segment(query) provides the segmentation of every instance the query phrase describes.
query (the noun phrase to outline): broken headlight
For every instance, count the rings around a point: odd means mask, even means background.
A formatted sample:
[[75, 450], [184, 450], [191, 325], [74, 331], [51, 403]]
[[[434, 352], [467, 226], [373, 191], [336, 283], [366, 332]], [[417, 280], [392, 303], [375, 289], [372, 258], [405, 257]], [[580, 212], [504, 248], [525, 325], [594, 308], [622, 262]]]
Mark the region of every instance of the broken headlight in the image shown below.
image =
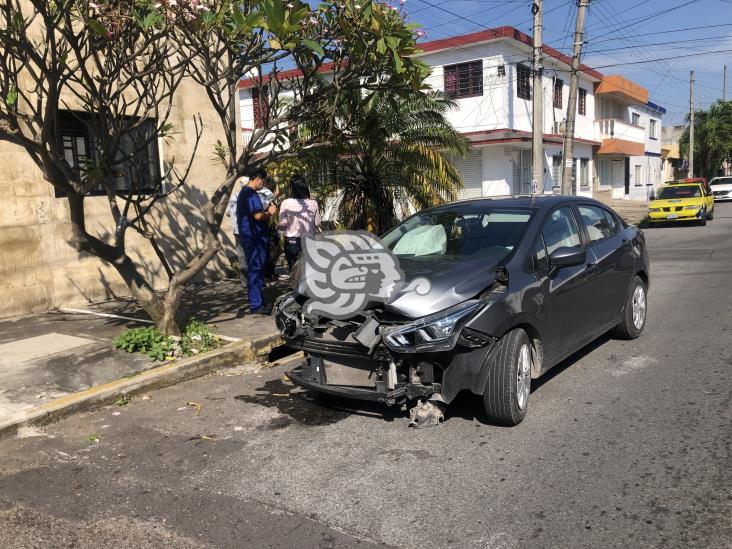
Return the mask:
[[408, 353], [446, 351], [454, 347], [461, 328], [478, 310], [484, 306], [485, 302], [477, 300], [470, 300], [435, 314], [424, 317], [406, 325], [384, 329], [382, 333], [382, 337], [387, 346], [395, 352]]

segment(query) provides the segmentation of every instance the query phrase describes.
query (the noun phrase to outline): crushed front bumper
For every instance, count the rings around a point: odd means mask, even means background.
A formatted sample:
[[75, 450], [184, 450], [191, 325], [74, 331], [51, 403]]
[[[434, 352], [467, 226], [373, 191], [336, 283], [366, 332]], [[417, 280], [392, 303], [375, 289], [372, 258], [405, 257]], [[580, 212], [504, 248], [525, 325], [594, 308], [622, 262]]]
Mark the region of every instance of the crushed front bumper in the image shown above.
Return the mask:
[[422, 397], [427, 397], [440, 392], [440, 384], [433, 382], [434, 372], [431, 365], [406, 366], [352, 357], [347, 358], [339, 355], [318, 355], [306, 352], [306, 357], [302, 364], [287, 374], [292, 382], [305, 388], [322, 393], [347, 398], [380, 402], [391, 405]]

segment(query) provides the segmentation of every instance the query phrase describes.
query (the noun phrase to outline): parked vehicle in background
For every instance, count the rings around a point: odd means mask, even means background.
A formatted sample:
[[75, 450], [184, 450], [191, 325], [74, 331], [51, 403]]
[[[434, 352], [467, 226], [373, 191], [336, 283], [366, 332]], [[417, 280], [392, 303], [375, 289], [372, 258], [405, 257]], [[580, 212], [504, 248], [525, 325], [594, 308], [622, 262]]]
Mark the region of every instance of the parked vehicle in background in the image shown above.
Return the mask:
[[649, 203], [649, 211], [648, 218], [650, 223], [654, 223], [670, 221], [676, 222], [685, 221], [695, 221], [702, 225], [706, 225], [707, 220], [713, 219], [714, 211], [714, 199], [711, 193], [706, 191], [703, 185], [698, 183], [684, 184], [677, 182], [666, 185], [660, 189], [655, 199]]
[[688, 178], [675, 181], [667, 182], [666, 185], [677, 185], [698, 184], [702, 186], [706, 194], [711, 195], [712, 191], [710, 185], [705, 178]]
[[727, 176], [723, 177], [718, 177], [711, 180], [710, 185], [712, 189], [713, 196], [715, 201], [725, 201], [732, 200], [732, 176]]
[[[443, 405], [449, 404], [463, 390], [480, 396], [488, 419], [504, 425], [518, 425], [527, 413], [531, 381], [609, 330], [621, 338], [636, 339], [645, 328], [649, 279], [649, 263], [643, 231], [627, 224], [608, 207], [592, 199], [564, 195], [499, 199], [474, 199], [431, 208], [411, 216], [388, 232], [381, 240], [399, 260], [399, 265], [406, 276], [404, 290], [397, 291], [386, 303], [374, 303], [353, 317], [338, 320], [307, 314], [303, 306], [307, 300], [301, 278], [295, 291], [281, 297], [275, 305], [275, 319], [288, 345], [305, 351], [305, 361], [287, 375], [294, 383], [320, 393], [400, 405], [412, 404], [412, 420], [417, 426], [437, 422]], [[423, 277], [431, 283], [426, 295], [409, 290], [409, 283]]]

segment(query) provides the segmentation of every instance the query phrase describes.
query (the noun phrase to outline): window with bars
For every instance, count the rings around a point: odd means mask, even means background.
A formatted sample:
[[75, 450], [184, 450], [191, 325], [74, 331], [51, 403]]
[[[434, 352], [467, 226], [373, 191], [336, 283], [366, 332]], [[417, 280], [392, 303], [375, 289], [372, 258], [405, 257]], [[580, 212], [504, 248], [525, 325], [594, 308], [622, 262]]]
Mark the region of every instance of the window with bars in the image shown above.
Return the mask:
[[519, 64], [517, 67], [517, 96], [521, 99], [531, 99], [531, 71], [529, 67]]
[[500, 77], [505, 77], [506, 75], [505, 65], [499, 65], [497, 71], [497, 75]]
[[642, 186], [642, 166], [637, 164], [634, 168], [634, 182], [635, 186]]
[[[157, 133], [157, 123], [153, 120], [146, 120], [138, 124], [130, 117], [129, 123], [135, 127], [121, 137], [116, 157], [111, 167], [115, 176], [110, 185], [112, 191], [129, 192], [136, 194], [148, 194], [158, 189], [161, 184], [161, 177]], [[99, 157], [100, 151], [92, 130], [92, 121], [88, 113], [67, 111], [59, 111], [56, 139], [67, 163], [82, 182]], [[88, 195], [97, 196], [106, 194], [104, 186], [100, 184], [93, 187]], [[56, 190], [56, 197], [66, 196], [63, 192]]]
[[266, 93], [262, 93], [259, 88], [253, 88], [251, 92], [252, 94], [252, 102], [254, 125], [255, 128], [263, 128], [267, 121], [269, 113], [269, 99]]
[[657, 139], [657, 121], [653, 119], [650, 120], [649, 129], [649, 137], [652, 139]]
[[451, 97], [455, 99], [470, 97], [483, 96], [483, 68], [482, 60], [478, 60], [444, 67], [444, 84], [445, 92]]
[[586, 115], [586, 106], [587, 90], [582, 88], [578, 89], [578, 115]]
[[555, 78], [554, 81], [553, 100], [553, 104], [555, 108], [559, 109], [563, 109], [563, 85], [564, 83], [562, 79]]
[[580, 158], [580, 186], [584, 188], [589, 187], [590, 183], [589, 170], [589, 158]]
[[556, 155], [552, 157], [552, 172], [553, 186], [557, 187], [561, 185], [562, 169], [562, 155]]

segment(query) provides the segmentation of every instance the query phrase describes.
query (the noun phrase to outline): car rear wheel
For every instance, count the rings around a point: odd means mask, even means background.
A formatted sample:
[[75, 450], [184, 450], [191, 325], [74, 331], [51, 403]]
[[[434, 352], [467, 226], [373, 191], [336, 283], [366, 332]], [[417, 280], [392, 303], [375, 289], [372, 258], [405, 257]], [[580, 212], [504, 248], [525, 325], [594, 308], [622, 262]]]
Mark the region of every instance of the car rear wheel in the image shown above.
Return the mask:
[[647, 291], [646, 286], [642, 279], [636, 275], [633, 280], [630, 293], [624, 309], [622, 322], [615, 327], [612, 334], [623, 339], [635, 339], [640, 336], [645, 326], [647, 313]]
[[495, 356], [483, 393], [483, 403], [485, 412], [489, 420], [493, 423], [511, 426], [519, 424], [524, 418], [528, 409], [531, 380], [531, 364], [532, 360], [531, 343], [524, 329], [516, 329], [507, 333], [498, 341]]

